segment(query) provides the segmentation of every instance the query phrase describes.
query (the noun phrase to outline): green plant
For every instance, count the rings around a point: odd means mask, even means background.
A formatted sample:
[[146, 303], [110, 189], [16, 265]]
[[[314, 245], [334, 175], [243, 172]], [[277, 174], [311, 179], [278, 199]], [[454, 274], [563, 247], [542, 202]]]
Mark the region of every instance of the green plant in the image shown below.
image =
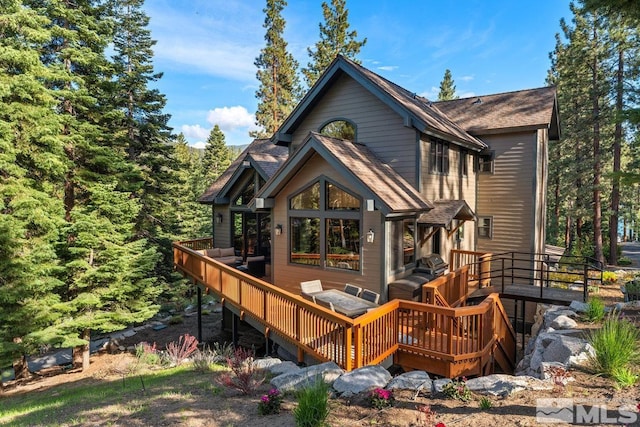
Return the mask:
[[376, 409], [382, 409], [393, 405], [394, 401], [393, 391], [380, 388], [376, 388], [370, 392], [368, 396], [368, 399], [370, 406]]
[[621, 367], [613, 370], [612, 374], [612, 378], [616, 381], [616, 388], [625, 388], [632, 387], [638, 382], [639, 376], [631, 368], [627, 367]]
[[199, 372], [207, 372], [212, 370], [212, 366], [216, 361], [217, 354], [207, 346], [203, 347], [203, 348], [196, 351], [192, 354], [191, 359], [194, 369]]
[[628, 266], [632, 264], [632, 262], [630, 258], [626, 257], [620, 257], [618, 260], [618, 261], [617, 265], [622, 266]]
[[604, 283], [610, 285], [615, 283], [618, 279], [616, 273], [611, 271], [604, 271], [602, 277], [603, 284]]
[[479, 403], [479, 407], [483, 410], [488, 410], [492, 408], [492, 402], [488, 397], [484, 396], [480, 398]]
[[168, 358], [173, 365], [178, 365], [180, 364], [193, 353], [197, 350], [198, 340], [193, 336], [189, 334], [180, 335], [178, 342], [170, 342], [166, 347], [166, 353]]
[[467, 386], [466, 381], [466, 377], [463, 377], [460, 379], [457, 378], [448, 383], [444, 385], [442, 391], [445, 396], [464, 402], [469, 402], [472, 398], [470, 389]]
[[169, 324], [171, 325], [182, 324], [184, 321], [183, 317], [180, 315], [173, 315], [168, 321]]
[[417, 424], [420, 426], [433, 426], [435, 422], [437, 413], [431, 409], [430, 405], [420, 405], [416, 407], [416, 408], [419, 413], [417, 420]]
[[223, 343], [215, 342], [213, 346], [212, 351], [214, 354], [214, 363], [226, 363], [227, 359], [234, 356], [235, 352], [235, 349], [232, 343]]
[[596, 297], [589, 298], [589, 300], [585, 314], [586, 319], [591, 322], [598, 322], [603, 320], [605, 316], [605, 304], [600, 298]]
[[321, 377], [316, 379], [314, 383], [309, 387], [302, 389], [297, 396], [297, 406], [293, 411], [295, 422], [297, 427], [319, 427], [324, 425], [329, 413], [328, 401], [329, 397], [329, 387]]
[[267, 415], [276, 414], [280, 412], [283, 398], [281, 394], [277, 388], [273, 388], [267, 394], [262, 396], [260, 401], [258, 405], [258, 410], [261, 415]]
[[640, 359], [640, 355], [638, 347], [638, 341], [640, 338], [640, 332], [635, 325], [628, 321], [620, 318], [615, 310], [607, 316], [600, 329], [590, 331], [587, 335], [588, 340], [595, 350], [595, 355], [591, 359], [592, 366], [597, 373], [606, 375], [612, 377], [614, 372], [626, 367]]
[[634, 279], [625, 283], [625, 289], [626, 293], [628, 293], [635, 294], [640, 292], [640, 278], [634, 278]]
[[237, 347], [233, 355], [227, 358], [227, 365], [230, 371], [222, 374], [218, 380], [222, 385], [238, 390], [244, 395], [248, 395], [254, 392], [265, 380], [265, 375], [261, 370], [257, 369], [253, 363], [254, 359], [254, 353], [250, 350], [246, 350], [241, 347]]
[[163, 360], [161, 355], [158, 351], [156, 347], [156, 343], [150, 344], [146, 342], [141, 342], [135, 346], [135, 350], [136, 356], [139, 362], [144, 364], [151, 365], [157, 365], [162, 364]]

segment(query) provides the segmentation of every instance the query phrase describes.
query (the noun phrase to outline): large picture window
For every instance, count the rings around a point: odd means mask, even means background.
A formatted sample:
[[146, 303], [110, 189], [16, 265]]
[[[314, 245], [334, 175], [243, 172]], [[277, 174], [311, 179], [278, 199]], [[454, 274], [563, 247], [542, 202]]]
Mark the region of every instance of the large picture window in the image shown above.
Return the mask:
[[328, 268], [351, 270], [360, 270], [361, 233], [360, 218], [360, 212], [361, 202], [359, 198], [330, 181], [322, 178], [290, 198], [289, 206], [290, 248], [290, 263], [312, 265]]

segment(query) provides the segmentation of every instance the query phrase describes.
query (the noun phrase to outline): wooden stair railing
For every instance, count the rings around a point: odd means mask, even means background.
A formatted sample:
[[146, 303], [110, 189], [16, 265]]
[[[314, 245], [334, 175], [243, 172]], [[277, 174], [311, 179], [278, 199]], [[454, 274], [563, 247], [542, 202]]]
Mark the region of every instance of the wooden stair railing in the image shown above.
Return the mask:
[[458, 269], [424, 284], [422, 288], [422, 302], [430, 304], [437, 305], [436, 300], [438, 293], [446, 302], [448, 307], [456, 307], [464, 304], [468, 295], [468, 278], [469, 266], [464, 266]]

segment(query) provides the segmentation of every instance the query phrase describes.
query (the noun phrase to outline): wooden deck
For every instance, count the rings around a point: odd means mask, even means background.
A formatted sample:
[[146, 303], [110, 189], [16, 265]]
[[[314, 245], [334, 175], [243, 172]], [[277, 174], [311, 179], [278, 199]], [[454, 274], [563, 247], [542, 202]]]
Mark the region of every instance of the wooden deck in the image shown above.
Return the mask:
[[524, 285], [510, 284], [503, 287], [493, 286], [477, 289], [469, 295], [469, 298], [480, 298], [497, 292], [501, 298], [517, 300], [524, 300], [539, 303], [561, 305], [569, 305], [573, 300], [583, 301], [583, 291], [577, 291], [558, 288], [546, 287], [541, 287], [530, 285]]
[[396, 299], [354, 319], [349, 318], [319, 306], [299, 296], [202, 255], [197, 250], [212, 246], [213, 242], [211, 238], [174, 243], [174, 267], [197, 284], [216, 294], [223, 305], [238, 314], [239, 319], [250, 318], [253, 323], [259, 325], [267, 338], [277, 336], [296, 347], [298, 363], [308, 355], [319, 361], [332, 360], [347, 371], [363, 366], [379, 364], [390, 357], [398, 364], [407, 369], [421, 369], [434, 374], [449, 377], [480, 375], [493, 371], [495, 363], [506, 372], [511, 372], [515, 365], [515, 333], [497, 294], [488, 295], [479, 305], [464, 307], [451, 307], [465, 299], [469, 268], [463, 268], [432, 284], [426, 284], [423, 293], [434, 302], [430, 304]]

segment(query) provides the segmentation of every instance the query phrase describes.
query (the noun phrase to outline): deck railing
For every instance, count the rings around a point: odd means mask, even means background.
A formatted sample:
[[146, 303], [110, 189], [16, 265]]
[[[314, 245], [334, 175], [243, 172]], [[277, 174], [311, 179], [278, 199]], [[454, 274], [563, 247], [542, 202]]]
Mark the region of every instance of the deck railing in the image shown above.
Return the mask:
[[443, 298], [446, 302], [446, 306], [451, 307], [455, 307], [463, 304], [468, 294], [468, 286], [469, 266], [463, 266], [450, 273], [439, 277], [423, 285], [422, 290], [422, 301], [429, 304], [438, 305], [443, 306], [442, 302], [439, 298]]
[[477, 281], [480, 287], [485, 287], [490, 285], [491, 279], [491, 273], [490, 275], [492, 253], [480, 252], [462, 250], [452, 249], [450, 253], [450, 266], [452, 271], [456, 270], [464, 266], [469, 266], [468, 280]]
[[[496, 325], [494, 321], [502, 319], [495, 313], [501, 309], [497, 295], [491, 295], [481, 304], [476, 306], [452, 308], [401, 300], [393, 300], [355, 319], [328, 310], [289, 292], [207, 257], [181, 243], [173, 243], [175, 268], [216, 294], [224, 305], [232, 306], [242, 320], [247, 316], [262, 325], [265, 336], [276, 333], [298, 349], [298, 361], [303, 361], [306, 353], [321, 361], [332, 360], [347, 371], [363, 366], [377, 364], [391, 356], [406, 366], [427, 370], [438, 375], [452, 376], [482, 374], [498, 341], [507, 344], [515, 339], [508, 335], [514, 333], [510, 325]], [[202, 240], [188, 242], [195, 248], [207, 244]], [[448, 294], [450, 298], [456, 298], [456, 293]]]

